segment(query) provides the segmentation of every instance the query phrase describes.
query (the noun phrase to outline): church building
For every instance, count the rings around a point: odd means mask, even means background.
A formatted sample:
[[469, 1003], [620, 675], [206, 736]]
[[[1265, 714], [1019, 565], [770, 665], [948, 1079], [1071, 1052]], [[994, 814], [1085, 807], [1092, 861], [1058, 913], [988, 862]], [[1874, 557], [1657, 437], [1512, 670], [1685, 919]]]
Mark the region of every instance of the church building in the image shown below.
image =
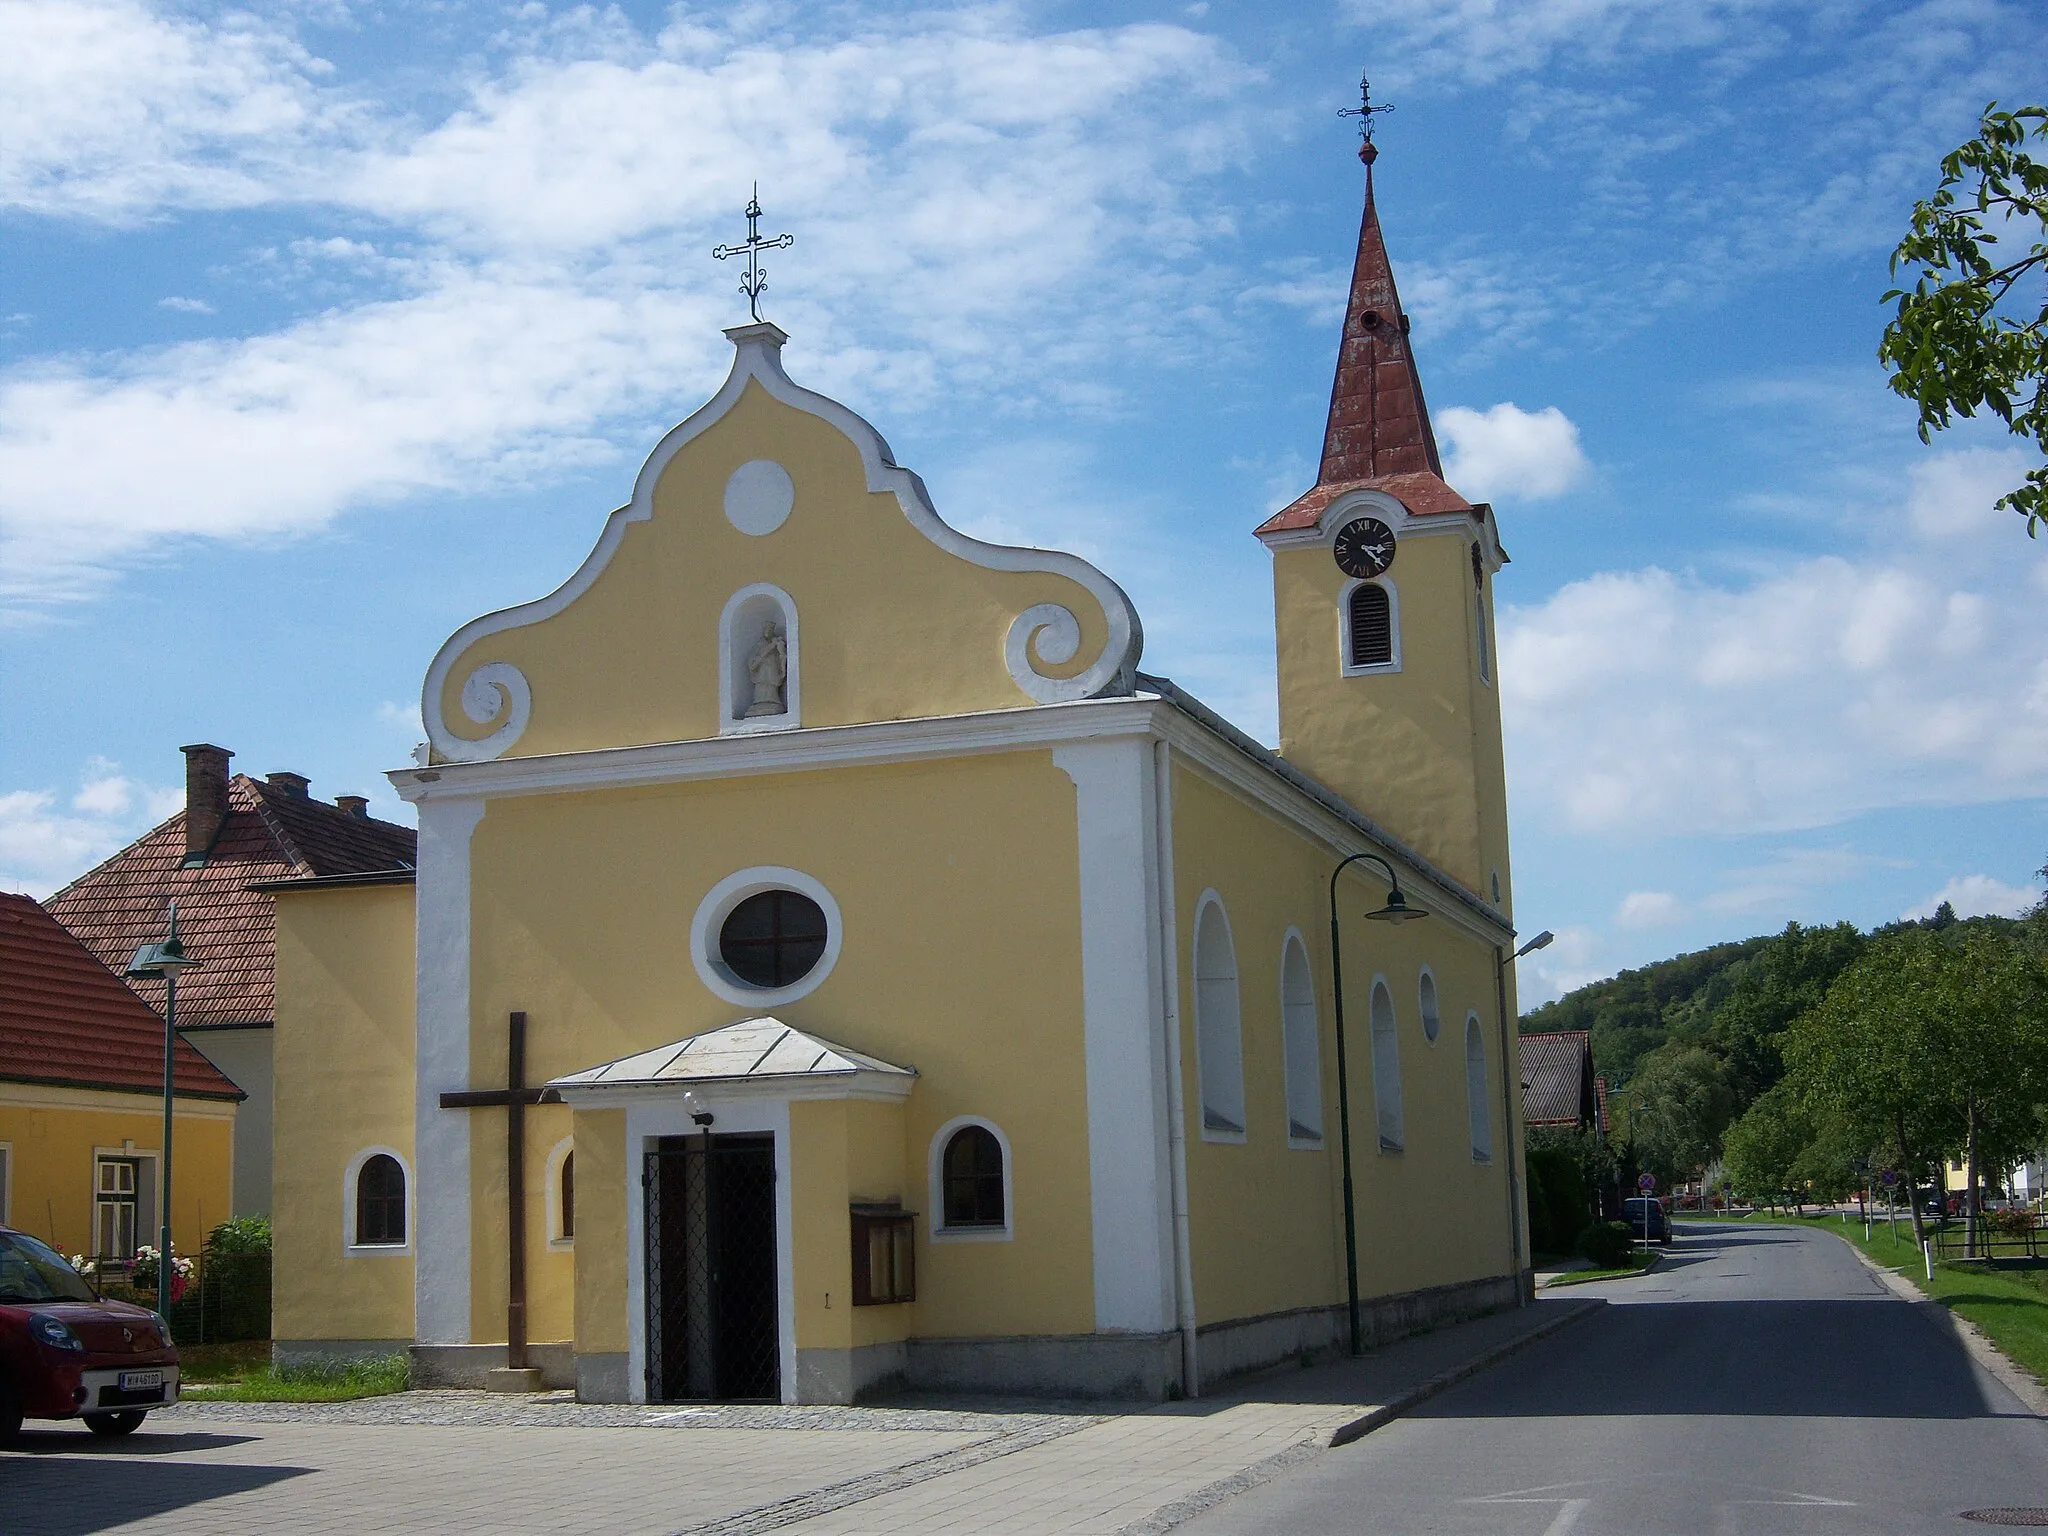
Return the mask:
[[1521, 1302], [1528, 1290], [1511, 974], [1512, 906], [1491, 597], [1504, 557], [1491, 512], [1446, 485], [1370, 188], [1316, 486], [1256, 530], [1273, 566], [1281, 740], [1275, 753], [1141, 665], [1140, 615], [1111, 577], [1070, 554], [986, 544], [958, 533], [866, 419], [792, 380], [773, 323], [738, 325], [724, 387], [660, 441], [583, 564], [548, 596], [468, 622], [434, 656], [423, 687], [428, 745], [391, 781], [419, 813], [417, 869], [271, 886], [277, 912], [276, 1351], [282, 1360], [411, 1351], [420, 1383], [574, 1388], [584, 1400], [842, 1402], [897, 1386], [1173, 1398], [1250, 1370]]

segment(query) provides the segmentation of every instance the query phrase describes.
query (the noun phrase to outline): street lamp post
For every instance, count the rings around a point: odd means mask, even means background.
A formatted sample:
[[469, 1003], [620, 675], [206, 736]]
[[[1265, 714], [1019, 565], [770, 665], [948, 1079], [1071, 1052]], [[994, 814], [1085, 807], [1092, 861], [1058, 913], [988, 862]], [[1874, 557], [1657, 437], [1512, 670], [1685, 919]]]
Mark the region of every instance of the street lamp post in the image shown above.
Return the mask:
[[186, 954], [177, 933], [177, 909], [175, 899], [169, 903], [167, 934], [165, 940], [140, 944], [125, 974], [128, 980], [164, 980], [166, 987], [164, 1018], [163, 1081], [163, 1114], [161, 1160], [161, 1186], [159, 1202], [158, 1312], [168, 1316], [172, 1299], [171, 1216], [176, 988], [178, 971], [199, 962]]
[[1391, 890], [1384, 906], [1364, 915], [1370, 920], [1396, 923], [1429, 916], [1427, 912], [1408, 904], [1391, 864], [1377, 855], [1361, 852], [1345, 857], [1333, 871], [1330, 883], [1330, 922], [1334, 1017], [1337, 1053], [1342, 1169], [1342, 1193], [1346, 1255], [1349, 1352], [1355, 1356], [1362, 1352], [1358, 1286], [1355, 1208], [1349, 1109], [1348, 1074], [1341, 966], [1341, 937], [1337, 899], [1338, 882], [1346, 866], [1363, 860], [1377, 865], [1386, 875]]
[[[1519, 1273], [1522, 1247], [1522, 1206], [1514, 1129], [1513, 1081], [1516, 1075], [1510, 1069], [1513, 1058], [1507, 1018], [1505, 979], [1508, 967], [1526, 955], [1544, 948], [1553, 942], [1554, 934], [1549, 930], [1543, 930], [1508, 957], [1496, 948], [1497, 1011], [1503, 1106], [1503, 1128], [1506, 1145], [1507, 1174], [1506, 1183], [1511, 1244], [1511, 1273]], [[1518, 1306], [1527, 1301], [1517, 1284]]]

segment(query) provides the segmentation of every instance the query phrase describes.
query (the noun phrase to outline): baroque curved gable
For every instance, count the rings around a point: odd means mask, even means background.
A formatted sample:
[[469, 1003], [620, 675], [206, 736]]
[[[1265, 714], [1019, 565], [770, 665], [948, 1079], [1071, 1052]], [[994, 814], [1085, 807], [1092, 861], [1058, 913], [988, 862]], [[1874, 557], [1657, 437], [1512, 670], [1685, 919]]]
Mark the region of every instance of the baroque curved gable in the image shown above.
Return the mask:
[[[794, 384], [781, 367], [782, 331], [763, 322], [727, 331], [736, 348], [732, 371], [715, 397], [664, 437], [637, 476], [631, 501], [611, 514], [595, 547], [572, 577], [547, 597], [470, 621], [441, 647], [426, 675], [421, 709], [435, 760], [466, 761], [709, 737], [732, 729], [732, 668], [746, 666], [745, 637], [728, 634], [737, 597], [750, 590], [777, 593], [781, 604], [749, 615], [779, 631], [787, 654], [788, 726], [822, 726], [1028, 707], [1130, 692], [1142, 645], [1141, 623], [1126, 594], [1102, 572], [1070, 553], [984, 544], [941, 520], [918, 476], [897, 464], [883, 436], [848, 407]], [[801, 669], [801, 717], [793, 708]]]

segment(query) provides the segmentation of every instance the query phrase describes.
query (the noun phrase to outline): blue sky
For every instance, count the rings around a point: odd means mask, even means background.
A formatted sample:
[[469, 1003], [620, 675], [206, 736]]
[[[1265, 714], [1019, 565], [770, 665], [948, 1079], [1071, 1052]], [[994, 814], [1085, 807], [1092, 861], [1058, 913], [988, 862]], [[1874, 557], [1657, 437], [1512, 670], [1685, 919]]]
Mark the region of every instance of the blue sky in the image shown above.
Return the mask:
[[796, 246], [771, 257], [766, 312], [791, 331], [790, 370], [874, 420], [958, 527], [1083, 552], [1126, 585], [1146, 618], [1146, 660], [1270, 741], [1275, 717], [1268, 559], [1249, 529], [1312, 482], [1362, 188], [1346, 106], [1362, 66], [1397, 110], [1380, 123], [1382, 214], [1453, 484], [1496, 503], [1513, 563], [1498, 582], [1520, 924], [1561, 938], [1522, 966], [1525, 1000], [1671, 952], [1803, 921], [1881, 922], [1951, 896], [1965, 912], [2017, 908], [2048, 853], [2048, 548], [1989, 505], [2028, 465], [2009, 440], [1975, 427], [1923, 447], [1874, 362], [1888, 254], [1911, 204], [1986, 101], [2048, 98], [2048, 21], [2038, 6], [1975, 0], [1347, 0], [1334, 4], [689, 7], [298, 3], [263, 8], [0, 0], [0, 737], [0, 887], [48, 892], [178, 803], [181, 742], [222, 742], [250, 773], [289, 768], [400, 816], [383, 776], [418, 740], [418, 682], [438, 642], [472, 615], [551, 590], [580, 560], [656, 437], [717, 387], [743, 302], [708, 248], [736, 236], [749, 181]]

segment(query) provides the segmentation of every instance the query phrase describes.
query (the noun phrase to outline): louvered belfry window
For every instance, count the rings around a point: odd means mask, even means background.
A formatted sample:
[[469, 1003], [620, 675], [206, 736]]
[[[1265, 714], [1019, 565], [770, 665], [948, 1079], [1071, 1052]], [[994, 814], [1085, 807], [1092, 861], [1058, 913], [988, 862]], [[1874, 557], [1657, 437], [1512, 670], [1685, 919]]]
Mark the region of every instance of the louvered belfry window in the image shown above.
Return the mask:
[[1356, 587], [1351, 595], [1349, 612], [1350, 664], [1354, 667], [1386, 665], [1393, 661], [1393, 641], [1390, 597], [1384, 586], [1368, 583]]

